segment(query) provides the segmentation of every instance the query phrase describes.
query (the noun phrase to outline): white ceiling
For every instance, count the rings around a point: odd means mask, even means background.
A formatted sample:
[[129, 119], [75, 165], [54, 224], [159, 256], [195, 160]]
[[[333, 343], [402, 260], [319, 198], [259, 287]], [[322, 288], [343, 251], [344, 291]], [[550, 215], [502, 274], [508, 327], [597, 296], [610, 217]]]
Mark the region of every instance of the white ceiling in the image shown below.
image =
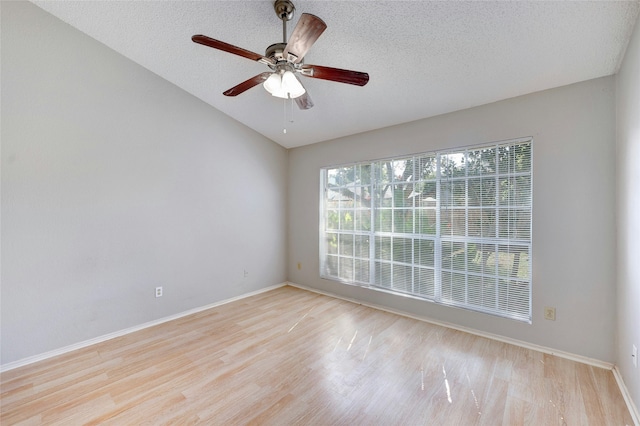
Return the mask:
[[282, 42], [282, 26], [270, 0], [249, 1], [33, 1], [40, 7], [286, 148], [295, 147], [424, 118], [546, 89], [616, 73], [639, 11], [639, 1], [472, 1], [295, 1], [296, 15], [288, 25], [289, 35], [301, 13], [312, 13], [323, 19], [328, 27], [305, 57], [305, 63], [368, 72], [371, 80], [364, 88], [300, 76], [315, 104], [314, 108], [302, 112], [294, 105], [289, 117], [294, 121], [285, 123], [285, 101], [271, 96], [259, 85], [236, 97], [224, 97], [222, 92], [252, 76], [268, 70], [266, 66], [241, 57], [193, 43], [191, 35], [203, 34], [261, 54], [271, 43]]

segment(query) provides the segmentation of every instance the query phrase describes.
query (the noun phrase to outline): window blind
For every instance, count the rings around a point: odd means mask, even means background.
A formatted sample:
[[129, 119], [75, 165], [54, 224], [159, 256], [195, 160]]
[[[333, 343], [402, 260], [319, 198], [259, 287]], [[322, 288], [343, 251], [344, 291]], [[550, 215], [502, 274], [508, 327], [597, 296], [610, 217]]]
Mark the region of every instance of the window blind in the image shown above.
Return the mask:
[[408, 295], [524, 321], [531, 321], [532, 154], [532, 139], [523, 139], [475, 147], [427, 153], [322, 169], [320, 273], [322, 277]]

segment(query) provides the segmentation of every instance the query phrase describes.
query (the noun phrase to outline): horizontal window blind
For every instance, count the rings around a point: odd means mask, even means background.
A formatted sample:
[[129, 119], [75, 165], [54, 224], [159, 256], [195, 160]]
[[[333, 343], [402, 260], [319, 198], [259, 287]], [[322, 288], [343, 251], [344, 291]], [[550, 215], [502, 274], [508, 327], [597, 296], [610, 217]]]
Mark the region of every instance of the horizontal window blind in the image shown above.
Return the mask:
[[322, 169], [320, 273], [325, 278], [406, 294], [440, 303], [471, 309], [524, 321], [531, 321], [532, 150], [532, 140], [526, 139], [469, 148], [428, 153]]

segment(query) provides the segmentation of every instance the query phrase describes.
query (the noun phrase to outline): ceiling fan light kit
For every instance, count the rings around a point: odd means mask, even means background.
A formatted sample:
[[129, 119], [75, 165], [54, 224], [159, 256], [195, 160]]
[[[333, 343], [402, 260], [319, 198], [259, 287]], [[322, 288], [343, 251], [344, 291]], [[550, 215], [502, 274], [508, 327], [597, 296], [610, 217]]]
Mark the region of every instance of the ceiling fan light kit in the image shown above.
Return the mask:
[[283, 23], [283, 42], [273, 44], [266, 49], [264, 56], [230, 44], [202, 35], [195, 35], [191, 38], [193, 42], [247, 58], [267, 65], [272, 70], [257, 75], [223, 92], [224, 96], [236, 96], [263, 82], [263, 86], [272, 96], [288, 99], [294, 99], [300, 109], [309, 109], [314, 105], [307, 91], [295, 75], [295, 72], [307, 77], [350, 84], [358, 86], [365, 86], [369, 79], [368, 73], [328, 67], [304, 64], [304, 57], [307, 52], [327, 27], [323, 20], [314, 15], [303, 12], [287, 43], [286, 22], [293, 18], [295, 10], [293, 3], [289, 0], [275, 0], [274, 9], [278, 17]]
[[272, 73], [263, 85], [266, 90], [274, 96], [286, 99], [290, 98], [293, 99], [303, 95], [306, 91], [302, 85], [291, 71], [285, 71], [282, 75], [279, 73]]

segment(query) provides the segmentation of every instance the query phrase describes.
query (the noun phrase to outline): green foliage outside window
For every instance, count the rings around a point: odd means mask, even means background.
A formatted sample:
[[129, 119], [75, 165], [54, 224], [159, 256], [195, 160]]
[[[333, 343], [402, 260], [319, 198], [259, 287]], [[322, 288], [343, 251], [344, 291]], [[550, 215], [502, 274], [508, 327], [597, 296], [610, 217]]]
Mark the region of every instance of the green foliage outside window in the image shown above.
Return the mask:
[[322, 275], [346, 282], [384, 288], [433, 300], [485, 311], [525, 321], [530, 320], [532, 199], [532, 144], [530, 139], [484, 147], [420, 155], [324, 169], [323, 222]]

